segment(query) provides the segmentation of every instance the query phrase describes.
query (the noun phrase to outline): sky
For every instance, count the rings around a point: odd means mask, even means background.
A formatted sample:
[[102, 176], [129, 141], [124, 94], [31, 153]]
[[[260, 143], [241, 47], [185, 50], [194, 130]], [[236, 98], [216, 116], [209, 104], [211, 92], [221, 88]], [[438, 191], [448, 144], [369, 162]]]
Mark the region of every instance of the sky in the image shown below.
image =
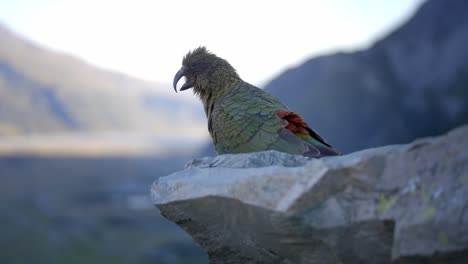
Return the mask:
[[217, 55], [226, 59], [236, 68], [243, 79], [257, 85], [262, 85], [279, 73], [312, 57], [339, 51], [351, 51], [367, 47], [410, 17], [424, 0], [394, 0], [390, 1], [362, 0], [309, 0], [305, 1], [249, 0], [224, 1], [218, 0], [134, 0], [130, 1], [108, 0], [82, 0], [78, 1], [60, 0], [0, 0], [0, 22], [16, 32], [41, 45], [77, 56], [92, 64], [145, 79], [165, 83], [171, 83], [175, 72], [180, 68], [182, 57], [190, 50], [200, 46], [205, 46]]

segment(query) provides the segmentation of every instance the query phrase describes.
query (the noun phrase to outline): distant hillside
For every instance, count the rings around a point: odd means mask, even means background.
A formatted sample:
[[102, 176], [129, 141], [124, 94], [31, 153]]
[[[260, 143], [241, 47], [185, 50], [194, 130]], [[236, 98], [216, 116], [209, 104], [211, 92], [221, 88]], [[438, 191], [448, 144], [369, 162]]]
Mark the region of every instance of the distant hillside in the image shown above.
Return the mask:
[[415, 138], [439, 134], [468, 121], [468, 0], [429, 0], [422, 5], [413, 18], [389, 35], [376, 43], [367, 50], [351, 53], [341, 53], [310, 59], [298, 67], [288, 70], [266, 85], [266, 90], [282, 100], [294, 110], [305, 116], [310, 125], [341, 151], [348, 152], [375, 146], [407, 142]]
[[141, 132], [163, 134], [171, 134], [175, 131], [197, 132], [206, 130], [202, 109], [197, 105], [175, 96], [168, 96], [165, 92], [171, 90], [170, 86], [135, 79], [124, 75], [99, 69], [73, 57], [48, 50], [26, 41], [0, 25], [0, 136], [23, 134], [77, 132]]

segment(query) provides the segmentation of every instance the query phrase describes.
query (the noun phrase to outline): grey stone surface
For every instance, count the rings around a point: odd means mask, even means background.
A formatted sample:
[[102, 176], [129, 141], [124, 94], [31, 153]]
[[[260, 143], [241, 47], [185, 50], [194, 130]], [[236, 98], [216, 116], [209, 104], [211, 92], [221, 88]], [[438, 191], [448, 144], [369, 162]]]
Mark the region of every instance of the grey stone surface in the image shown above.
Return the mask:
[[406, 145], [397, 145], [365, 150], [344, 156], [313, 159], [271, 151], [197, 159], [188, 163], [186, 169], [156, 180], [151, 191], [153, 201], [164, 216], [185, 229], [208, 254], [212, 263], [467, 263], [468, 257], [468, 125], [439, 137], [421, 139]]

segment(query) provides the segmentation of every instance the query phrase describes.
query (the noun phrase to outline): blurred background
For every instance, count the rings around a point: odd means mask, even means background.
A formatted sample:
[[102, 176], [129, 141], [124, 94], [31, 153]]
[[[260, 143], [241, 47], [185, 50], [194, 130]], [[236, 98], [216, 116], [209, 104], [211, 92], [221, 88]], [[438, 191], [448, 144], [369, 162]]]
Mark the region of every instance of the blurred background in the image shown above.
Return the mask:
[[437, 135], [468, 122], [468, 0], [316, 1], [118, 1], [14, 0], [0, 3], [0, 263], [207, 263], [207, 257], [182, 230], [164, 219], [152, 205], [149, 196], [150, 185], [156, 178], [181, 169], [189, 159], [214, 154], [206, 128], [206, 121], [201, 104], [190, 91], [175, 94], [170, 84], [186, 52], [202, 45], [231, 62], [243, 79], [267, 90], [305, 118], [307, 122], [335, 147], [345, 153], [388, 144], [408, 143], [416, 138]]

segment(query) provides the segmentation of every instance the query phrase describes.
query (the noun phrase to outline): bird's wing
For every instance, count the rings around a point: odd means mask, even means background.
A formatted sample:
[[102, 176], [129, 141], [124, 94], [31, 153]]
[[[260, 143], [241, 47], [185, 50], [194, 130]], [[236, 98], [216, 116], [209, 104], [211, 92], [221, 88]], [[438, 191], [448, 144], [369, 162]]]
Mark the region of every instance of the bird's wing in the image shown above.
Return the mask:
[[[266, 104], [272, 107], [267, 109], [270, 110], [272, 109], [276, 116], [280, 121], [281, 127], [284, 127], [279, 132], [280, 140], [277, 140], [271, 147], [279, 150], [290, 149], [293, 144], [294, 149], [305, 148], [301, 154], [313, 157], [318, 157], [336, 155], [341, 154], [329, 144], [316, 132], [307, 125], [301, 116], [288, 110], [288, 108], [270, 94], [262, 90], [255, 87], [254, 90], [255, 95], [253, 100], [259, 100], [258, 104]], [[301, 147], [297, 147], [298, 143]], [[300, 141], [297, 140], [298, 137]]]
[[257, 88], [249, 88], [249, 90], [241, 90], [228, 96], [225, 100], [220, 101], [215, 107], [209, 121], [209, 125], [214, 144], [218, 154], [251, 152], [272, 149], [290, 153], [300, 154], [304, 154], [304, 144], [295, 136], [284, 129], [281, 125], [281, 121], [277, 116], [274, 111], [279, 108], [285, 108], [285, 106], [263, 91]]
[[209, 128], [218, 154], [251, 152], [271, 149], [294, 154], [299, 154], [314, 157], [334, 155], [340, 154], [334, 149], [321, 137], [307, 125], [301, 117], [295, 113], [288, 110], [286, 106], [266, 92], [247, 83], [243, 83], [239, 89], [235, 89], [216, 105], [209, 120]]
[[309, 149], [303, 154], [310, 156], [322, 156], [339, 155], [339, 152], [336, 150], [329, 144], [319, 135], [306, 124], [302, 117], [295, 113], [290, 111], [281, 109], [282, 110], [276, 110], [275, 113], [280, 119], [284, 121], [282, 126], [304, 141], [308, 143]]

